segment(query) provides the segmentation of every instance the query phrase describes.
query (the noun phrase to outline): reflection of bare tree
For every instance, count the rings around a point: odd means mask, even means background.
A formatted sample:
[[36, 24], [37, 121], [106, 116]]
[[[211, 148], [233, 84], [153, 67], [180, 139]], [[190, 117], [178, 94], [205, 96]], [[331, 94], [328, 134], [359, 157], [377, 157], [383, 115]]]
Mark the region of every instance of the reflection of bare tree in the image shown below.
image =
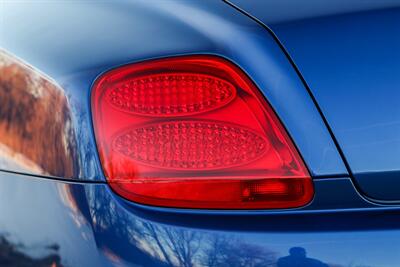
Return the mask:
[[152, 224], [144, 224], [145, 228], [147, 228], [149, 232], [148, 234], [146, 233], [142, 233], [147, 237], [152, 238], [155, 242], [156, 243], [149, 242], [151, 248], [152, 247], [156, 252], [158, 248], [162, 255], [163, 259], [167, 262], [169, 266], [173, 266], [173, 263], [169, 253], [166, 250], [163, 245], [161, 240], [160, 239], [156, 229]]
[[226, 235], [216, 234], [209, 232], [202, 232], [195, 230], [185, 229], [159, 225], [143, 221], [141, 226], [138, 230], [143, 234], [144, 239], [151, 248], [159, 254], [160, 258], [167, 262], [169, 266], [189, 267], [196, 266], [225, 267], [223, 266], [236, 267], [244, 266], [248, 267], [269, 266], [275, 266], [276, 258], [274, 252], [268, 250], [261, 246], [247, 243], [239, 238]]
[[48, 255], [42, 257], [36, 258], [32, 257], [22, 251], [27, 249], [24, 245], [20, 244], [15, 244], [11, 242], [4, 236], [0, 236], [0, 266], [15, 266], [26, 267], [35, 266], [39, 267], [43, 266], [56, 266], [61, 267], [61, 260], [58, 254], [59, 246], [55, 244], [43, 248], [49, 251]]
[[222, 262], [223, 262], [225, 257], [224, 256], [221, 252], [224, 248], [224, 247], [227, 242], [226, 238], [217, 235], [210, 238], [210, 244], [209, 248], [206, 248], [205, 251], [206, 256], [202, 258], [202, 263], [207, 266], [217, 266]]
[[201, 246], [201, 236], [194, 231], [170, 231], [166, 228], [164, 228], [166, 236], [166, 241], [168, 246], [172, 251], [175, 256], [179, 262], [179, 266], [187, 267], [191, 267], [196, 260], [196, 256]]
[[[250, 244], [239, 238], [228, 234], [224, 235], [203, 230], [169, 226], [144, 220], [137, 217], [115, 204], [115, 202], [110, 200], [110, 195], [106, 192], [101, 190], [88, 192], [90, 211], [92, 218], [99, 235], [104, 234], [108, 238], [112, 237], [119, 240], [108, 240], [107, 244], [101, 244], [107, 246], [107, 250], [112, 252], [127, 261], [149, 258], [153, 261], [158, 261], [158, 264], [169, 266], [188, 267], [199, 266], [222, 267], [226, 266], [233, 267], [250, 266], [248, 267], [269, 266], [273, 267], [276, 260], [275, 253], [261, 246], [254, 244]], [[129, 245], [125, 242], [129, 242], [132, 252], [140, 249], [142, 257], [129, 258], [133, 253], [124, 255], [125, 248], [120, 250], [113, 244], [122, 244]]]
[[[140, 259], [142, 265], [149, 265], [151, 261], [166, 266], [188, 267], [199, 266], [222, 267], [226, 266], [233, 267], [250, 266], [248, 267], [271, 266], [276, 262], [275, 253], [259, 245], [247, 243], [240, 238], [230, 234], [217, 234], [207, 231], [165, 225], [141, 219], [115, 204], [108, 192], [101, 190], [97, 191], [91, 191], [87, 193], [92, 219], [98, 236], [103, 235], [107, 242], [99, 245], [108, 247], [106, 251], [110, 251], [125, 261], [136, 261]], [[125, 253], [129, 246], [131, 254]]]
[[142, 224], [144, 232], [143, 233], [148, 240], [154, 250], [160, 252], [164, 260], [171, 266], [175, 266], [190, 267], [194, 266], [198, 258], [198, 253], [202, 243], [201, 242], [202, 236], [195, 232], [181, 229], [178, 232], [176, 229], [169, 227], [162, 227], [146, 222]]
[[[98, 244], [116, 257], [124, 261], [146, 266], [185, 267], [205, 266], [214, 267], [277, 267], [277, 253], [253, 242], [248, 242], [239, 235], [196, 229], [174, 226], [158, 223], [139, 217], [129, 210], [118, 204], [107, 190], [92, 190], [87, 192], [90, 213], [92, 218]], [[329, 267], [344, 267], [345, 265], [328, 264]], [[365, 267], [355, 265], [347, 267]]]
[[236, 267], [246, 266], [253, 267], [264, 266], [266, 267], [271, 266], [275, 266], [276, 258], [276, 253], [258, 245], [250, 244], [239, 238], [232, 240], [232, 237], [227, 238], [226, 236], [214, 235], [209, 238], [208, 246], [202, 258], [202, 264], [206, 266], [225, 267], [223, 266]]

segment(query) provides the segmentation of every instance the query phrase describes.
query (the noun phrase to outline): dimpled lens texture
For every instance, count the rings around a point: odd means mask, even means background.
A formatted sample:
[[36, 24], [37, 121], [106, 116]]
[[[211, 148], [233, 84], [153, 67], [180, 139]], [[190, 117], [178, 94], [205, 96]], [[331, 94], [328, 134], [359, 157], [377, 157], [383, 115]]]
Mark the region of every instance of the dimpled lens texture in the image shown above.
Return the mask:
[[313, 187], [311, 178], [300, 156], [281, 123], [263, 96], [247, 75], [231, 62], [216, 56], [194, 55], [146, 61], [119, 67], [103, 74], [94, 82], [92, 94], [92, 111], [96, 141], [103, 169], [108, 183], [114, 192], [129, 200], [142, 204], [166, 207], [216, 209], [261, 209], [298, 207], [307, 204], [313, 198]]
[[236, 165], [248, 163], [261, 156], [268, 149], [268, 142], [260, 135], [248, 129], [233, 125], [213, 122], [189, 121], [171, 122], [153, 125], [132, 129], [124, 133], [116, 138], [113, 145], [113, 149], [135, 160], [158, 167], [186, 169], [210, 169], [225, 168]]
[[145, 115], [170, 116], [179, 116], [208, 111], [226, 104], [235, 97], [235, 90], [232, 84], [226, 81], [207, 75], [198, 75], [183, 73], [180, 74], [168, 73], [133, 79], [119, 84], [110, 90], [108, 94], [108, 100], [112, 106], [125, 111]]

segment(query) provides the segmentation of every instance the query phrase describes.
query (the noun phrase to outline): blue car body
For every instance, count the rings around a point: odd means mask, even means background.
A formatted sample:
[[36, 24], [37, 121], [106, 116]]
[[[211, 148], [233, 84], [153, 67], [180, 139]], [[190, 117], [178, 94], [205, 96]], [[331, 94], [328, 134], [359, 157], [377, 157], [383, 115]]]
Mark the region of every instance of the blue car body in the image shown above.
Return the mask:
[[[400, 109], [397, 103], [400, 96], [400, 3], [394, 0], [377, 3], [350, 1], [325, 6], [316, 1], [300, 4], [295, 1], [283, 1], [279, 4], [268, 1], [161, 1], [75, 2], [6, 2], [0, 4], [0, 48], [35, 67], [60, 86], [64, 99], [69, 131], [61, 135], [43, 136], [44, 145], [36, 148], [43, 153], [49, 153], [58, 142], [69, 143], [65, 156], [48, 160], [48, 164], [40, 163], [40, 170], [2, 159], [0, 178], [0, 245], [9, 249], [7, 254], [0, 251], [0, 265], [18, 265], [23, 258], [26, 265], [87, 266], [264, 266], [400, 267], [400, 205], [399, 155], [400, 151]], [[130, 202], [116, 195], [108, 186], [100, 164], [93, 131], [90, 98], [92, 84], [99, 75], [115, 67], [148, 59], [190, 54], [207, 54], [221, 56], [233, 62], [248, 74], [271, 104], [297, 147], [313, 179], [316, 194], [311, 203], [303, 208], [280, 210], [204, 210], [151, 207]], [[3, 123], [12, 125], [16, 120], [12, 118], [1, 119]], [[287, 11], [290, 5], [299, 12]]]

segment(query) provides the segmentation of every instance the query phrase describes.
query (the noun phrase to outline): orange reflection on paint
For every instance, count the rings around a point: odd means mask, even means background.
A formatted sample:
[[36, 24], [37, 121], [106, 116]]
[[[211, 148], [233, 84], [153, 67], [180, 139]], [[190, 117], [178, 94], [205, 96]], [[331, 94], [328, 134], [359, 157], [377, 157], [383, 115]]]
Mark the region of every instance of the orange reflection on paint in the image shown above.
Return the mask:
[[46, 175], [69, 177], [74, 177], [76, 170], [73, 153], [76, 144], [67, 100], [62, 89], [50, 78], [2, 50], [0, 50], [0, 169]]

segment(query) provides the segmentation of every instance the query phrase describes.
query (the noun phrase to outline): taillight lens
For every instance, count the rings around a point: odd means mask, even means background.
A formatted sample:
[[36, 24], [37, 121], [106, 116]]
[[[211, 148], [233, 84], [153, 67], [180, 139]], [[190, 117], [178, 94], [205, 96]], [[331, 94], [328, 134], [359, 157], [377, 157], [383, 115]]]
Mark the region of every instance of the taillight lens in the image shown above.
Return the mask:
[[115, 192], [128, 199], [139, 203], [160, 206], [188, 208], [235, 209], [288, 208], [297, 207], [307, 204], [313, 197], [313, 185], [309, 174], [300, 156], [277, 117], [251, 80], [237, 67], [228, 61], [214, 56], [185, 56], [148, 61], [121, 67], [103, 74], [95, 83], [92, 95], [92, 103], [95, 132], [102, 165], [109, 184]]

